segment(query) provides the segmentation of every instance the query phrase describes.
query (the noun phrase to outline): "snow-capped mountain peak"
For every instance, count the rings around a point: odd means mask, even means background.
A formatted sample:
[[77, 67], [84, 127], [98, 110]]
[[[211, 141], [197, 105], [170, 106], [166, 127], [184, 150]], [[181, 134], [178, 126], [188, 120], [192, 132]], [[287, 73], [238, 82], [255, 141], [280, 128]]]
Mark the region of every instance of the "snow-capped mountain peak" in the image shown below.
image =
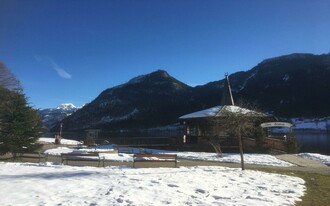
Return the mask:
[[51, 128], [61, 121], [66, 117], [70, 115], [79, 109], [83, 107], [82, 106], [78, 107], [71, 103], [64, 103], [55, 108], [51, 108], [47, 109], [39, 110], [39, 113], [42, 117], [42, 122], [43, 122], [45, 127], [50, 128]]
[[59, 109], [64, 110], [68, 110], [77, 109], [77, 108], [74, 104], [70, 103], [64, 103], [60, 105], [56, 108]]

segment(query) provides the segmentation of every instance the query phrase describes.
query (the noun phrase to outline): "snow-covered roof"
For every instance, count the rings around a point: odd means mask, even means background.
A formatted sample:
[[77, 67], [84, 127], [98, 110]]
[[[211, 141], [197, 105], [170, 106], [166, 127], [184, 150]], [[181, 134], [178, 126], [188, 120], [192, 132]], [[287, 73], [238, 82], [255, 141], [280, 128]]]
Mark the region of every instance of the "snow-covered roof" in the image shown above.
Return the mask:
[[247, 109], [237, 106], [230, 105], [226, 105], [224, 106], [217, 106], [207, 109], [195, 112], [181, 116], [179, 119], [183, 119], [200, 118], [211, 117], [224, 116], [229, 113], [251, 114], [252, 114], [256, 116], [266, 116], [265, 114], [256, 112], [256, 111], [251, 110]]
[[221, 110], [222, 106], [217, 106], [207, 109], [199, 111], [184, 115], [178, 118], [181, 119], [198, 118], [207, 117], [212, 117], [216, 116], [217, 113]]

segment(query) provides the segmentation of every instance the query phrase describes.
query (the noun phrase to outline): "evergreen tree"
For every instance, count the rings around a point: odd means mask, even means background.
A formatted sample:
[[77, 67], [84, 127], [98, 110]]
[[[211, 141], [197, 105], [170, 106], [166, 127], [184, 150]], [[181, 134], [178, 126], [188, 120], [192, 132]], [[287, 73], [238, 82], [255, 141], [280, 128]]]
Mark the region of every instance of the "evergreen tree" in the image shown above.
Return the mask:
[[294, 132], [293, 134], [292, 132], [287, 135], [285, 144], [286, 152], [290, 154], [295, 154], [299, 152], [300, 148], [299, 144], [294, 134]]
[[15, 159], [18, 154], [35, 150], [41, 146], [36, 143], [40, 135], [41, 130], [40, 117], [37, 112], [37, 111], [28, 105], [25, 95], [21, 93], [12, 91], [0, 86], [0, 155], [10, 152]]

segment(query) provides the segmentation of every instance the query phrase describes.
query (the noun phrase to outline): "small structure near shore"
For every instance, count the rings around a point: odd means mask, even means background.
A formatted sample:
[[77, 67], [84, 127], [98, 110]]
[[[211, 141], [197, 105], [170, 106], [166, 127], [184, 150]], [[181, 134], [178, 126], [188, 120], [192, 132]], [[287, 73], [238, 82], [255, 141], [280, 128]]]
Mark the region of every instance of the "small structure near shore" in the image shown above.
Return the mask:
[[61, 144], [61, 141], [62, 137], [60, 135], [56, 134], [55, 137], [55, 144]]

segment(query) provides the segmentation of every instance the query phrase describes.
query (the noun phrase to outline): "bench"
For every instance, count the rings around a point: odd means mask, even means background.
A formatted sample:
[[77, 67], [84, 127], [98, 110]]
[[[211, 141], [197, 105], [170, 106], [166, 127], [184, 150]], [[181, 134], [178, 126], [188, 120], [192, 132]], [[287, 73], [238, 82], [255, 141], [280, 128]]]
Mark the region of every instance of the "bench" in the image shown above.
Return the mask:
[[175, 167], [177, 167], [177, 155], [175, 154], [135, 154], [133, 157], [133, 166], [134, 168], [136, 164], [134, 163], [139, 162], [155, 162], [162, 163], [169, 162], [173, 162]]
[[117, 153], [120, 153], [133, 154], [134, 152], [133, 148], [132, 148], [125, 146], [116, 146], [113, 148], [119, 152]]
[[100, 159], [99, 153], [61, 153], [62, 165], [65, 161], [66, 164], [68, 164], [68, 161], [96, 161], [98, 162], [98, 166], [99, 168], [101, 161], [101, 157]]
[[20, 159], [24, 158], [33, 159], [38, 159], [40, 163], [41, 161], [42, 163], [42, 159], [44, 163], [45, 162], [47, 161], [47, 154], [38, 152], [29, 152], [27, 153], [23, 153], [20, 155], [19, 156]]

